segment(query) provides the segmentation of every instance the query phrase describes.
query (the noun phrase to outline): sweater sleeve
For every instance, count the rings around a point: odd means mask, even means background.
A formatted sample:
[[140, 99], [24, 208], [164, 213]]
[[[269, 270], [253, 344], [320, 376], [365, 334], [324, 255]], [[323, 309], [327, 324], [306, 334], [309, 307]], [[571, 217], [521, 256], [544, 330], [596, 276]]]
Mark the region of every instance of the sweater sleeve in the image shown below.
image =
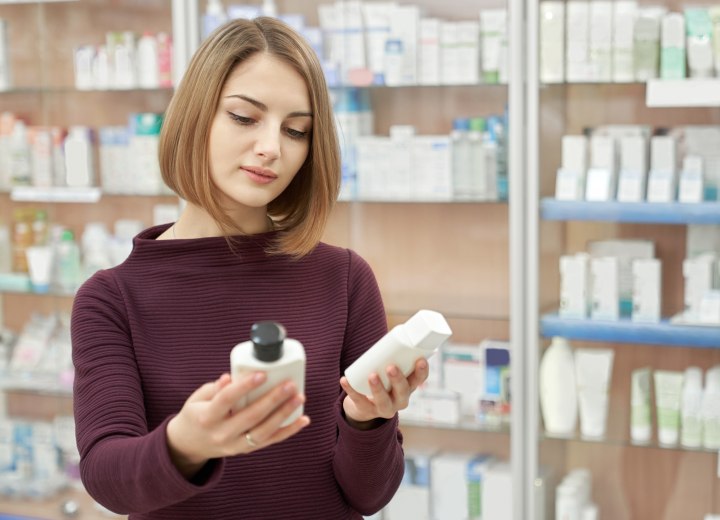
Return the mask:
[[123, 299], [110, 271], [101, 271], [82, 286], [74, 301], [71, 324], [73, 362], [75, 367], [74, 403], [77, 443], [81, 457], [80, 468], [82, 481], [90, 495], [107, 508], [118, 513], [140, 513], [162, 508], [187, 499], [211, 487], [219, 480], [223, 465], [222, 461], [212, 461], [201, 471], [202, 483], [185, 480], [171, 461], [166, 439], [166, 427], [170, 417], [153, 430], [148, 432], [141, 380], [134, 354], [131, 334]]
[[[373, 430], [360, 431], [347, 424], [342, 413], [342, 402], [346, 394], [342, 393], [337, 402], [338, 437], [333, 460], [333, 466], [336, 479], [348, 503], [361, 514], [370, 515], [382, 509], [394, 495], [402, 479], [404, 468], [404, 456], [402, 446], [402, 436], [398, 428], [398, 415]], [[350, 251], [349, 298], [348, 316], [342, 362], [342, 371], [387, 332], [387, 323], [384, 308], [377, 283], [370, 266], [356, 254]]]

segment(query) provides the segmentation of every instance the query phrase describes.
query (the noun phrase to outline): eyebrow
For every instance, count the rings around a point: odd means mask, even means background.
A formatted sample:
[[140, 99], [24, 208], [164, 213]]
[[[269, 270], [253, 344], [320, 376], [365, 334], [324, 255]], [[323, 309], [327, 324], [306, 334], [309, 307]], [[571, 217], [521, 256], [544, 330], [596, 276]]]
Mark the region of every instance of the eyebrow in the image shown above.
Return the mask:
[[[230, 95], [226, 97], [231, 98], [238, 98], [248, 102], [256, 107], [260, 110], [264, 112], [268, 112], [268, 107], [263, 103], [253, 98], [240, 94], [235, 95]], [[295, 111], [288, 114], [287, 117], [308, 117], [313, 118], [313, 113], [306, 111]]]

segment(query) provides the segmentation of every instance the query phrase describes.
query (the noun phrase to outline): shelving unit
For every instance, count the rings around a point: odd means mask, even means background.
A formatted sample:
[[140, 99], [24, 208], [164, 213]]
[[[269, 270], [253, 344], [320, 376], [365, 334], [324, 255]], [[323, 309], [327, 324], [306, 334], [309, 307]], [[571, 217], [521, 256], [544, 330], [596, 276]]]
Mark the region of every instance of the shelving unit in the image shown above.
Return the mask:
[[693, 326], [673, 324], [670, 320], [664, 320], [659, 323], [639, 323], [626, 319], [615, 321], [605, 321], [562, 318], [555, 314], [543, 316], [541, 320], [542, 335], [547, 338], [558, 336], [573, 340], [613, 343], [633, 343], [663, 346], [678, 346], [705, 349], [720, 349], [720, 326]]

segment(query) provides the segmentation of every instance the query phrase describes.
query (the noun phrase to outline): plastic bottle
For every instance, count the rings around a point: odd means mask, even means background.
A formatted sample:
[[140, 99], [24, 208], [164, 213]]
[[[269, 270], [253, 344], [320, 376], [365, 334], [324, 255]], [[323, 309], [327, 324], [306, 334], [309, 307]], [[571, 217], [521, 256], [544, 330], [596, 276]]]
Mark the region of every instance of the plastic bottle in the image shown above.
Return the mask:
[[146, 88], [150, 89], [158, 87], [160, 83], [158, 45], [158, 42], [155, 36], [149, 31], [145, 31], [138, 41], [137, 48], [137, 60], [138, 72], [137, 70], [138, 83], [141, 88]]
[[[281, 325], [272, 321], [263, 321], [253, 325], [250, 332], [250, 339], [235, 346], [231, 352], [231, 373], [234, 380], [252, 372], [263, 371], [268, 375], [266, 381], [260, 386], [250, 392], [237, 403], [237, 408], [244, 408], [259, 398], [268, 391], [283, 381], [290, 380], [294, 382], [299, 393], [304, 392], [305, 365], [306, 356], [302, 344], [296, 340], [286, 337], [286, 329]], [[281, 425], [289, 425], [303, 414], [303, 407], [299, 406]]]
[[366, 395], [372, 395], [368, 382], [368, 376], [374, 372], [379, 376], [385, 388], [390, 389], [390, 383], [385, 372], [388, 365], [393, 364], [406, 376], [412, 372], [416, 361], [423, 357], [429, 357], [451, 336], [452, 332], [444, 317], [440, 313], [430, 310], [420, 310], [404, 323], [394, 327], [350, 366], [345, 371], [345, 375], [352, 387], [357, 391]]
[[8, 273], [12, 271], [12, 246], [10, 236], [10, 229], [6, 224], [0, 223], [0, 273]]
[[80, 252], [80, 248], [71, 230], [65, 229], [60, 236], [60, 240], [56, 246], [56, 271], [55, 280], [57, 288], [60, 292], [73, 294], [76, 291], [82, 281], [82, 270]]
[[173, 83], [172, 72], [172, 37], [167, 33], [161, 32], [156, 35], [158, 52], [158, 61], [159, 87], [164, 88], [172, 87]]
[[716, 450], [720, 449], [720, 365], [716, 365], [706, 371], [706, 382], [702, 400], [701, 412], [703, 423], [702, 429], [703, 441], [703, 447], [707, 449]]
[[703, 388], [702, 387], [702, 370], [698, 367], [687, 367], [684, 375], [681, 408], [681, 444], [683, 447], [696, 448], [700, 447], [702, 442], [702, 430], [701, 409]]
[[466, 118], [455, 118], [453, 121], [453, 127], [450, 135], [452, 146], [452, 173], [453, 193], [456, 199], [468, 199], [469, 188], [472, 184], [473, 166], [471, 163], [471, 151], [469, 137], [470, 120]]
[[64, 143], [66, 179], [67, 186], [72, 187], [89, 187], [93, 185], [95, 173], [94, 173], [93, 155], [90, 132], [90, 128], [82, 126], [74, 126], [70, 128], [69, 133]]
[[565, 338], [555, 337], [543, 355], [540, 364], [539, 380], [540, 386], [540, 401], [545, 430], [552, 435], [568, 437], [574, 436], [576, 428], [578, 415], [578, 403], [573, 351]]

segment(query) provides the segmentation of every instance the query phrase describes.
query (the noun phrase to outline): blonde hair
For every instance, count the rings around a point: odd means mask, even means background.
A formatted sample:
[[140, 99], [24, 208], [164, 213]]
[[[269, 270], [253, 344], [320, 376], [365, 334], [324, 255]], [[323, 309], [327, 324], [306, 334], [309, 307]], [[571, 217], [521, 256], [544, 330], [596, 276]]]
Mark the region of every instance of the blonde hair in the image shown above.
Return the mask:
[[164, 182], [183, 199], [206, 210], [226, 234], [240, 233], [238, 227], [217, 202], [218, 187], [211, 180], [208, 145], [210, 130], [226, 79], [237, 65], [258, 53], [268, 53], [292, 66], [304, 79], [308, 90], [313, 118], [313, 127], [308, 156], [289, 186], [268, 205], [268, 211], [280, 233], [268, 252], [301, 257], [311, 252], [320, 240], [340, 188], [340, 156], [329, 94], [322, 69], [316, 54], [304, 38], [287, 25], [273, 18], [262, 17], [252, 20], [234, 20], [219, 28], [206, 39], [194, 55], [166, 111], [160, 137], [159, 152], [160, 168]]

